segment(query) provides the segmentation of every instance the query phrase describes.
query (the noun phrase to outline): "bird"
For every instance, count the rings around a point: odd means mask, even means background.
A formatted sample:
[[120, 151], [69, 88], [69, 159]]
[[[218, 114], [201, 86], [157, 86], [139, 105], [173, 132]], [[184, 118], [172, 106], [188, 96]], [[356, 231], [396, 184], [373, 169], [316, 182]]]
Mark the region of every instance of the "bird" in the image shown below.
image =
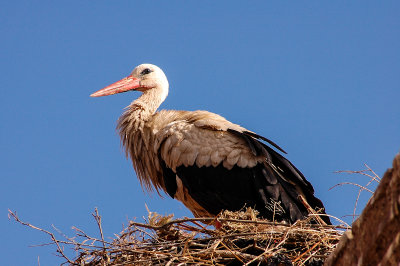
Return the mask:
[[[169, 83], [165, 74], [158, 66], [151, 64], [141, 64], [134, 68], [130, 75], [90, 95], [93, 98], [131, 91], [138, 91], [142, 94], [130, 104], [118, 120], [117, 127], [126, 156], [131, 159], [134, 169], [142, 187], [149, 191], [163, 191], [173, 198], [181, 202], [197, 217], [215, 217], [223, 210], [238, 211], [248, 206], [258, 211], [259, 216], [268, 220], [291, 223], [308, 218], [311, 209], [325, 215], [325, 209], [321, 200], [314, 196], [314, 188], [299, 170], [280, 153], [287, 153], [272, 141], [224, 118], [217, 114], [203, 110], [193, 111], [165, 110], [157, 111], [168, 95]], [[321, 219], [327, 224], [331, 224], [329, 217], [322, 214]]]

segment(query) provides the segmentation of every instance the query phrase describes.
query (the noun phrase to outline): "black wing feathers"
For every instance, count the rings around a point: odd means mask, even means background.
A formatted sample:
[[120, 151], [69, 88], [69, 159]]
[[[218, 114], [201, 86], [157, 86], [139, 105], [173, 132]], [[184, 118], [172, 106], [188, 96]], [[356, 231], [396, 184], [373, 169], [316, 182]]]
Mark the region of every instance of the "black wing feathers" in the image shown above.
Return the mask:
[[[271, 141], [251, 132], [240, 132], [228, 128], [229, 132], [245, 140], [254, 155], [265, 157], [265, 161], [251, 168], [242, 168], [236, 165], [231, 169], [227, 169], [221, 164], [216, 167], [199, 167], [195, 165], [189, 166], [180, 166], [176, 168], [176, 174], [170, 169], [162, 161], [165, 188], [170, 196], [174, 198], [177, 188], [176, 175], [181, 179], [191, 197], [201, 206], [211, 214], [216, 215], [223, 210], [237, 211], [245, 206], [254, 208], [259, 211], [261, 216], [269, 220], [286, 221], [292, 223], [297, 220], [306, 218], [308, 214], [306, 207], [299, 201], [299, 194], [304, 197], [313, 209], [319, 210], [324, 207], [321, 201], [313, 195], [314, 189], [297, 168], [285, 158], [265, 144], [256, 139], [262, 139], [282, 151], [280, 147]], [[331, 224], [328, 216], [322, 216], [326, 223]]]
[[270, 220], [273, 220], [293, 222], [299, 219], [305, 218], [307, 214], [305, 207], [301, 210], [294, 204], [294, 200], [282, 187], [279, 181], [272, 185], [268, 182], [271, 178], [267, 176], [263, 170], [265, 166], [260, 164], [252, 168], [241, 168], [235, 165], [230, 171], [221, 164], [216, 167], [203, 167], [191, 166], [189, 167], [181, 166], [177, 168], [177, 174], [193, 199], [197, 201], [202, 207], [212, 214], [216, 215], [223, 210], [227, 210], [236, 211], [242, 209], [244, 206], [251, 207], [259, 211], [261, 216]]
[[167, 192], [173, 199], [175, 195], [175, 194], [177, 190], [176, 175], [172, 170], [173, 169], [168, 168], [163, 160], [160, 160], [163, 171], [163, 175], [164, 185]]
[[251, 136], [244, 134], [238, 131], [232, 129], [228, 129], [227, 131], [245, 140], [251, 150], [253, 154], [253, 155], [257, 156], [261, 155], [270, 157], [269, 156], [269, 155], [266, 151], [262, 143], [261, 143], [255, 139]]
[[244, 131], [243, 133], [247, 135], [249, 135], [255, 138], [256, 139], [260, 139], [267, 142], [268, 143], [280, 151], [286, 154], [287, 154], [282, 148], [272, 141], [264, 137], [249, 131]]
[[251, 177], [244, 168], [234, 167], [235, 169], [229, 170], [219, 164], [217, 167], [201, 167], [193, 166], [189, 167], [181, 166], [177, 168], [177, 175], [181, 178], [183, 185], [187, 188], [190, 195], [204, 208], [209, 212], [216, 215], [222, 210], [226, 209], [231, 210], [239, 210], [246, 204], [253, 206], [255, 205], [254, 189], [252, 186]]

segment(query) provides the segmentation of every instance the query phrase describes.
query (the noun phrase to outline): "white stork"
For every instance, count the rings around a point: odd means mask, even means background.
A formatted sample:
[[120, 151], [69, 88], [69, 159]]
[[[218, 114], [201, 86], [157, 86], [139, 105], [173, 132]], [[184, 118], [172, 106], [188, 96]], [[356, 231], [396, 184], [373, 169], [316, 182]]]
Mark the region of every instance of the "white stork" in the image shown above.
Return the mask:
[[[161, 188], [172, 197], [180, 201], [191, 210], [195, 217], [213, 217], [223, 210], [239, 210], [245, 206], [256, 208], [262, 217], [292, 223], [309, 215], [309, 206], [322, 212], [324, 207], [321, 201], [314, 196], [314, 190], [312, 186], [295, 166], [276, 151], [264, 143], [263, 140], [282, 152], [285, 152], [271, 141], [223, 118], [216, 114], [205, 111], [187, 111], [163, 110], [155, 112], [168, 95], [169, 83], [163, 71], [157, 66], [150, 64], [143, 64], [136, 67], [129, 76], [92, 94], [92, 97], [105, 96], [132, 90], [142, 92], [141, 96], [130, 104], [118, 121], [118, 130], [127, 156], [131, 158], [133, 166], [142, 185], [150, 192], [154, 187], [158, 193]], [[322, 216], [326, 223], [330, 224], [329, 217]], [[306, 199], [306, 205], [301, 199]]]

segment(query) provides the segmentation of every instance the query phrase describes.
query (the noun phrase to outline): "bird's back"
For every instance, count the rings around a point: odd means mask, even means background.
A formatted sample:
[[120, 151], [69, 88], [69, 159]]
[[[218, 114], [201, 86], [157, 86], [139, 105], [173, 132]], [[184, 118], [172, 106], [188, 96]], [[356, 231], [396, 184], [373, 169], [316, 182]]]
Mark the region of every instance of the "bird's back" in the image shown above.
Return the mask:
[[[159, 182], [156, 186], [162, 187], [169, 195], [182, 201], [196, 216], [203, 215], [207, 212], [209, 216], [218, 214], [222, 209], [235, 210], [240, 209], [246, 205], [258, 209], [261, 215], [266, 218], [291, 222], [305, 218], [309, 212], [299, 198], [301, 195], [313, 209], [323, 209], [323, 203], [314, 196], [314, 191], [312, 186], [292, 163], [262, 141], [262, 137], [228, 121], [219, 115], [204, 111], [160, 111], [153, 116], [151, 120], [147, 122], [147, 128], [152, 130], [153, 140], [153, 152], [157, 162], [161, 168], [159, 177], [151, 179]], [[325, 217], [326, 222], [330, 223], [329, 218]], [[199, 206], [206, 211], [200, 211]]]

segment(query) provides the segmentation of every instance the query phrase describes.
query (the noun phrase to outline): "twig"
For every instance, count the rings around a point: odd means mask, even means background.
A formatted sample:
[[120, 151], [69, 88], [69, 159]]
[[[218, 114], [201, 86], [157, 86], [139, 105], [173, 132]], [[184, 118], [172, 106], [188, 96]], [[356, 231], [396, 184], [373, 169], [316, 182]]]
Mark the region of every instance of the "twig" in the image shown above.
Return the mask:
[[376, 174], [368, 165], [364, 163], [364, 164], [370, 172], [372, 172], [374, 176], [372, 177], [375, 181], [379, 183], [381, 179], [379, 176], [379, 175]]
[[[331, 226], [327, 225], [333, 229], [343, 229], [347, 230], [351, 228], [351, 226], [342, 220], [337, 217], [333, 216], [334, 215], [324, 214], [309, 214], [312, 216], [317, 215], [315, 216], [319, 216], [322, 215], [327, 216], [334, 219], [338, 221], [345, 226], [338, 225], [334, 226]], [[326, 228], [325, 225], [324, 227]]]
[[350, 182], [342, 182], [340, 183], [335, 185], [328, 190], [330, 190], [338, 186], [341, 186], [345, 184], [348, 184], [356, 186], [363, 190], [365, 190], [371, 193], [372, 195], [373, 193], [374, 192], [370, 190], [364, 186], [360, 185], [356, 183]]
[[[373, 191], [367, 188], [371, 183], [375, 181], [379, 184], [379, 183], [381, 179], [368, 165], [364, 163], [364, 165], [367, 169], [356, 171], [347, 170], [337, 171], [334, 173], [343, 173], [354, 174], [358, 174], [366, 176], [370, 178], [369, 182], [364, 186], [351, 182], [343, 182], [336, 185], [330, 188], [331, 189], [336, 188], [334, 187], [340, 186], [346, 184], [350, 184], [359, 187], [359, 191], [358, 191], [353, 210], [353, 213], [352, 218], [353, 216], [352, 222], [354, 222], [356, 217], [356, 212], [358, 204], [361, 194], [362, 191], [365, 190], [373, 194]], [[371, 172], [373, 174], [372, 175], [367, 173], [367, 172]]]
[[302, 195], [299, 195], [298, 198], [303, 205], [305, 206], [309, 213], [313, 214], [314, 216], [321, 225], [327, 225], [323, 219], [318, 215], [317, 214], [317, 213], [308, 203]]
[[294, 260], [292, 261], [295, 262], [299, 260], [306, 254], [314, 249], [326, 239], [326, 236], [325, 238], [316, 243], [310, 248], [308, 249], [299, 256]]
[[92, 214], [92, 215], [95, 219], [99, 229], [103, 246], [104, 250], [106, 250], [105, 242], [104, 239], [103, 232], [101, 224], [101, 216], [99, 215], [97, 207], [95, 207], [95, 213]]
[[[335, 173], [343, 173], [354, 174], [358, 174], [363, 175], [368, 177], [374, 181], [377, 181], [375, 182], [379, 183], [381, 179], [368, 165], [364, 163], [364, 166], [368, 169], [362, 170], [356, 170], [358, 171], [350, 170], [343, 170], [333, 172]], [[374, 174], [372, 175], [370, 175], [365, 172], [370, 172]]]
[[20, 220], [16, 213], [17, 212], [12, 212], [12, 211], [8, 209], [8, 216], [10, 220], [11, 216], [14, 220], [23, 225], [45, 233], [48, 234], [56, 245], [57, 247], [57, 252], [59, 252], [63, 258], [67, 260], [69, 264], [78, 265], [71, 260], [64, 254], [63, 250], [59, 244], [59, 242], [54, 235], [54, 234], [48, 231], [37, 227], [29, 223], [24, 222]]

